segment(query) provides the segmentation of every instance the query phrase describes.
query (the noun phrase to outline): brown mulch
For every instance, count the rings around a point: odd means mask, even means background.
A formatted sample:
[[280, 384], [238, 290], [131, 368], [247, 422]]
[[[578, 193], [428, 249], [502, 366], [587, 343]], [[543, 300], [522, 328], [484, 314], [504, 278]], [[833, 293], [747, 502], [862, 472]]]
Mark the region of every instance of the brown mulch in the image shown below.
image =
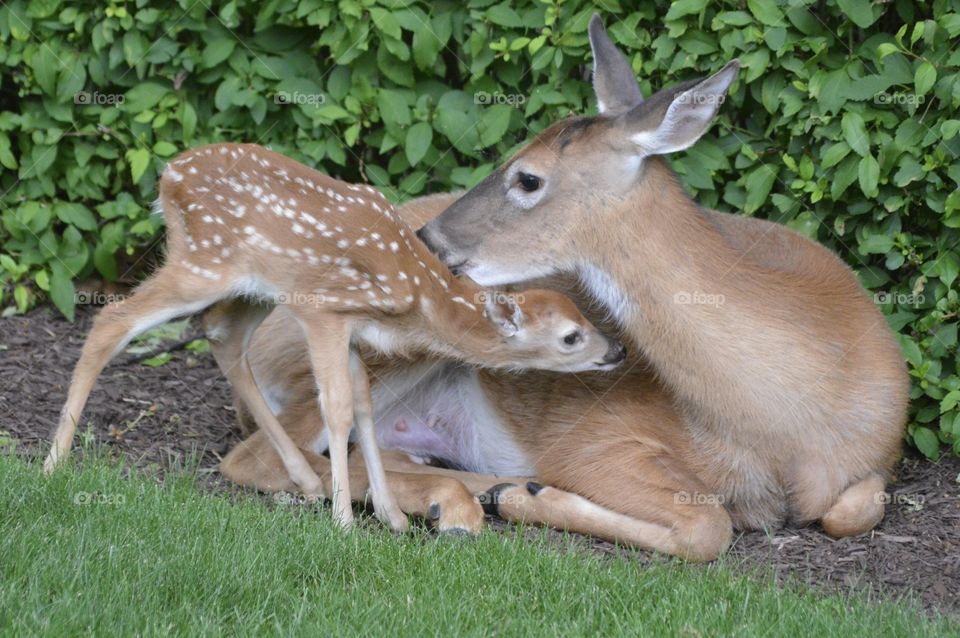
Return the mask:
[[[867, 591], [888, 597], [916, 599], [924, 608], [960, 616], [960, 459], [949, 457], [934, 463], [908, 455], [898, 466], [898, 481], [890, 488], [893, 500], [882, 523], [869, 535], [835, 541], [815, 527], [740, 534], [724, 561], [739, 568], [775, 574], [778, 580], [799, 579], [824, 590]], [[122, 354], [103, 372], [84, 413], [84, 423], [110, 424], [91, 433], [101, 449], [123, 456], [139, 468], [159, 470], [197, 458], [204, 474], [213, 475], [219, 459], [239, 440], [228, 388], [210, 355], [178, 351], [170, 362], [157, 368], [131, 362], [133, 355]], [[63, 403], [70, 374], [95, 310], [80, 306], [76, 323], [71, 324], [47, 307], [25, 315], [0, 320], [0, 428], [18, 441], [17, 452], [32, 456], [48, 442]], [[606, 542], [585, 540], [596, 552], [637, 556], [621, 550]], [[503, 528], [503, 522], [491, 521], [494, 527]]]

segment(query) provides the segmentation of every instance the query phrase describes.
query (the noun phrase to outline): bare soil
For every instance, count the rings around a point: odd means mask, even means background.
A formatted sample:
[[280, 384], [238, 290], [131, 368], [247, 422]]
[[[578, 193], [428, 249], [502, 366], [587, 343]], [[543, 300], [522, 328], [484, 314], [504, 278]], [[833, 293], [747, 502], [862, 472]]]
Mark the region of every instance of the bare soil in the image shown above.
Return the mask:
[[[889, 599], [912, 598], [928, 609], [960, 616], [960, 458], [949, 457], [933, 463], [909, 454], [901, 461], [884, 521], [869, 535], [835, 541], [816, 527], [740, 534], [725, 561], [739, 569], [775, 574], [777, 580], [800, 579], [822, 590], [867, 591]], [[153, 368], [122, 354], [105, 370], [87, 405], [83, 422], [98, 424], [89, 431], [99, 449], [126, 458], [131, 464], [152, 473], [198, 461], [208, 489], [227, 489], [216, 472], [216, 464], [239, 439], [228, 387], [210, 355], [177, 350], [168, 364]], [[0, 446], [6, 433], [16, 441], [16, 453], [33, 458], [44, 450], [65, 397], [69, 376], [95, 312], [91, 307], [79, 307], [77, 320], [73, 325], [48, 308], [41, 308], [26, 315], [0, 320]], [[581, 539], [595, 551], [641, 561], [652, 560], [648, 554], [623, 551], [606, 542]], [[495, 529], [509, 527], [501, 521], [490, 520]]]

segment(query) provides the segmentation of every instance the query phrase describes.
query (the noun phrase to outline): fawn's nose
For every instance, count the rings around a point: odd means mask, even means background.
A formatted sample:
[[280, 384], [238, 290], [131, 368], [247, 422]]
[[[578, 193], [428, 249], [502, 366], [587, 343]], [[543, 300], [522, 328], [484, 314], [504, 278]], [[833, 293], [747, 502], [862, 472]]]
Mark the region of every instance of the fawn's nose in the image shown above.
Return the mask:
[[627, 355], [627, 350], [625, 346], [617, 340], [608, 338], [608, 349], [602, 361], [606, 364], [618, 364], [624, 361]]

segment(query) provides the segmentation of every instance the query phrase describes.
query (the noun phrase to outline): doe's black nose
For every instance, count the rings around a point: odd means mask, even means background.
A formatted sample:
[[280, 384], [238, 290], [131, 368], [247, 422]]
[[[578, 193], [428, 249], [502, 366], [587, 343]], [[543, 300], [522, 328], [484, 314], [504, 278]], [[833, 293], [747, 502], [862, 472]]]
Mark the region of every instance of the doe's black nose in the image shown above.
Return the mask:
[[434, 252], [433, 246], [431, 244], [428, 235], [427, 231], [425, 226], [417, 230], [415, 234], [427, 247], [429, 249]]

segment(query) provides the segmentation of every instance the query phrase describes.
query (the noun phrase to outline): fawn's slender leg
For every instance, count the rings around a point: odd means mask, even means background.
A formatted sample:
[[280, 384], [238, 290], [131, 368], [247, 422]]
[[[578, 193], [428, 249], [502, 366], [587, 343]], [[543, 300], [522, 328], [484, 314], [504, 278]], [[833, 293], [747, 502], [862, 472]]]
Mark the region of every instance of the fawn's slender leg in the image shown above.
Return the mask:
[[368, 373], [359, 355], [351, 348], [350, 355], [350, 371], [353, 390], [354, 419], [358, 429], [360, 446], [366, 463], [375, 513], [380, 520], [389, 524], [394, 531], [407, 531], [409, 522], [399, 507], [388, 485], [378, 447], [373, 416], [373, 408]]
[[140, 285], [128, 298], [105, 307], [100, 311], [84, 344], [80, 358], [74, 370], [65, 405], [61, 413], [50, 451], [44, 463], [44, 471], [50, 474], [69, 454], [75, 431], [88, 397], [99, 375], [108, 362], [133, 338], [156, 326], [179, 316], [193, 314], [215, 302], [218, 293], [210, 288], [210, 281], [201, 281], [177, 268], [165, 267]]
[[308, 498], [323, 498], [325, 494], [322, 482], [300, 450], [279, 422], [266, 402], [253, 374], [245, 353], [252, 335], [263, 320], [272, 310], [271, 306], [252, 304], [239, 298], [219, 303], [204, 317], [212, 347], [224, 373], [234, 390], [276, 450], [290, 478]]
[[353, 393], [350, 370], [349, 353], [350, 327], [343, 319], [330, 315], [321, 315], [313, 308], [301, 310], [296, 306], [291, 306], [300, 321], [307, 339], [310, 358], [318, 390], [321, 414], [329, 436], [329, 449], [332, 479], [332, 495], [334, 519], [345, 529], [353, 525], [353, 514], [351, 506], [348, 467], [348, 439], [353, 423]]

